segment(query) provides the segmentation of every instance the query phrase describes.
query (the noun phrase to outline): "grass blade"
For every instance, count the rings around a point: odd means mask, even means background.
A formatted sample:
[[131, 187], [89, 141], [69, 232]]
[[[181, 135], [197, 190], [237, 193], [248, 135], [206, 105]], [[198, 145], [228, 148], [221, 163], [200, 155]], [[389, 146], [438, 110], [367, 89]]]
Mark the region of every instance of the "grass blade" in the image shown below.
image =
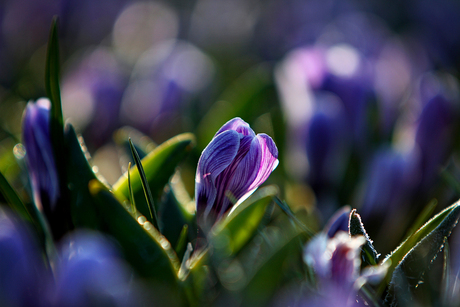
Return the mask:
[[128, 167], [128, 178], [129, 196], [129, 200], [131, 204], [131, 208], [133, 213], [136, 213], [136, 209], [134, 197], [131, 182], [130, 170], [131, 168], [131, 162], [129, 162]]
[[129, 138], [129, 142], [133, 157], [137, 166], [141, 180], [142, 185], [146, 199], [149, 209], [152, 221], [152, 223], [157, 230], [159, 229], [157, 216], [155, 207], [154, 206], [152, 194], [146, 178], [144, 170], [139, 156], [131, 140]]

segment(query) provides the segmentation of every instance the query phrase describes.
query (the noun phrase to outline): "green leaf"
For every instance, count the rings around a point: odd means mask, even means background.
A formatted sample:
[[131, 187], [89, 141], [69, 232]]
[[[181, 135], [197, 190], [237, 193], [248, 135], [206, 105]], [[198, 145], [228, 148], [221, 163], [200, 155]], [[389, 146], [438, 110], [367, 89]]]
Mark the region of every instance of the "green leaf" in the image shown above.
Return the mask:
[[273, 199], [279, 192], [277, 186], [268, 186], [259, 189], [247, 199], [240, 204], [225, 218], [213, 227], [208, 239], [219, 251], [225, 255], [232, 255], [238, 253], [241, 248], [247, 243], [249, 239], [253, 237], [266, 211], [267, 207], [273, 200]]
[[102, 231], [111, 235], [119, 242], [126, 258], [137, 271], [142, 276], [166, 283], [173, 287], [177, 286], [177, 271], [179, 267], [179, 262], [168, 241], [154, 229], [153, 225], [137, 212], [129, 212], [130, 208], [129, 203], [121, 204], [103, 183], [99, 181], [89, 165], [73, 127], [69, 125], [66, 134], [66, 143], [69, 149], [71, 163], [68, 170], [71, 195], [71, 211], [75, 226], [80, 227], [85, 227]]
[[[142, 165], [145, 171], [146, 178], [154, 200], [158, 200], [170, 178], [174, 173], [177, 166], [193, 148], [195, 142], [193, 134], [185, 133], [172, 138], [157, 147], [142, 159]], [[132, 189], [137, 209], [145, 216], [149, 216], [149, 209], [144, 194], [140, 177], [137, 168], [130, 169]], [[117, 198], [122, 202], [129, 199], [129, 190], [127, 176], [124, 175], [113, 185], [112, 190]]]
[[59, 49], [58, 26], [58, 18], [54, 16], [49, 34], [49, 38], [47, 50], [46, 64], [45, 75], [45, 84], [47, 95], [51, 102], [51, 117], [53, 121], [54, 121], [62, 127], [63, 127], [63, 121], [61, 101], [59, 82], [60, 78]]
[[58, 28], [58, 18], [54, 16], [49, 35], [47, 50], [45, 73], [45, 86], [47, 95], [51, 103], [50, 116], [50, 135], [53, 147], [56, 162], [58, 171], [62, 177], [63, 161], [64, 158], [62, 154], [64, 151], [63, 147], [64, 141], [64, 122], [63, 117], [59, 83], [60, 77], [60, 66]]
[[2, 173], [0, 171], [0, 192], [4, 197], [7, 203], [13, 211], [14, 211], [19, 215], [25, 220], [34, 223], [38, 222], [33, 218], [31, 211], [34, 211], [35, 206], [30, 206], [26, 207], [22, 201], [16, 193]]
[[131, 162], [129, 162], [128, 167], [128, 172], [127, 170], [128, 175], [128, 179], [129, 195], [129, 200], [131, 204], [131, 210], [134, 214], [137, 210], [135, 205], [134, 196], [132, 190], [131, 179], [130, 174]]
[[288, 216], [290, 220], [311, 237], [312, 236], [314, 235], [314, 232], [304, 224], [300, 221], [288, 205], [283, 201], [282, 201], [277, 197], [274, 198], [274, 199], [276, 203], [283, 212]]
[[[406, 240], [388, 256], [384, 259], [382, 263], [391, 263], [388, 270], [384, 283], [388, 283], [391, 279], [393, 285], [402, 278], [407, 279], [407, 283], [409, 287], [415, 287], [431, 263], [443, 246], [447, 238], [456, 224], [460, 216], [460, 202], [457, 202], [439, 213], [426, 223], [416, 232]], [[390, 286], [390, 290], [389, 297], [391, 293], [392, 286]]]
[[[160, 218], [159, 223], [160, 231], [176, 249], [179, 259], [183, 256], [185, 245], [195, 239], [196, 239], [197, 230], [194, 216], [189, 214], [182, 206], [179, 202], [171, 185], [168, 185], [164, 196], [160, 205], [160, 209], [159, 214]], [[182, 232], [185, 231], [185, 234]]]
[[[130, 148], [140, 176], [142, 188], [144, 192], [145, 199], [147, 203], [149, 210], [151, 221], [156, 229], [159, 230], [158, 224], [158, 220], [151, 191], [147, 181], [143, 167], [139, 156], [130, 138], [129, 140]], [[131, 199], [132, 197], [134, 202], [132, 187], [130, 180], [129, 175], [128, 174], [129, 195]]]
[[177, 272], [179, 268], [179, 262], [170, 244], [165, 237], [161, 235], [145, 217], [141, 215], [133, 216], [128, 210], [128, 208], [120, 204], [113, 195], [102, 183], [95, 179], [88, 183], [91, 195], [95, 197], [97, 205], [96, 210], [102, 225], [102, 230], [115, 237], [122, 247], [125, 257], [138, 272], [142, 276], [173, 285], [177, 283]]
[[416, 220], [410, 228], [407, 233], [405, 237], [406, 238], [408, 238], [413, 234], [422, 226], [424, 222], [428, 220], [428, 219], [433, 213], [438, 203], [436, 199], [434, 199], [428, 203], [422, 211], [417, 217]]
[[130, 138], [132, 142], [141, 159], [145, 157], [152, 150], [158, 146], [147, 136], [135, 129], [131, 127], [126, 126], [119, 129], [115, 131], [113, 135], [113, 139], [118, 146], [124, 149], [125, 153], [131, 154], [129, 140]]
[[278, 222], [263, 229], [259, 233], [244, 249], [238, 257], [230, 261], [224, 261], [219, 264], [218, 276], [221, 283], [228, 292], [228, 298], [240, 297], [242, 301], [239, 305], [244, 306], [266, 306], [272, 296], [276, 293], [276, 289], [282, 282], [283, 278], [300, 268], [302, 246], [307, 236], [305, 232], [291, 223], [287, 216], [282, 215], [277, 221]]
[[266, 306], [268, 302], [275, 292], [281, 281], [285, 271], [284, 267], [291, 262], [299, 261], [301, 250], [300, 238], [304, 236], [304, 234], [299, 228], [288, 237], [278, 246], [276, 246], [268, 256], [257, 268], [253, 274], [249, 277], [249, 281], [244, 290], [243, 301], [242, 306]]
[[380, 256], [375, 249], [373, 245], [373, 241], [369, 237], [367, 233], [364, 228], [360, 215], [356, 213], [356, 209], [354, 209], [350, 212], [349, 227], [349, 231], [351, 236], [361, 235], [365, 237], [366, 242], [361, 248], [361, 258], [362, 262], [361, 267], [364, 267], [370, 265], [376, 265], [378, 257]]
[[58, 18], [54, 17], [52, 22], [47, 49], [45, 73], [45, 84], [46, 92], [51, 104], [49, 121], [50, 131], [50, 136], [54, 158], [59, 179], [59, 198], [56, 210], [47, 216], [54, 238], [59, 239], [72, 228], [70, 220], [70, 214], [68, 206], [68, 189], [65, 178], [67, 178], [66, 169], [66, 165], [71, 162], [67, 161], [68, 155], [65, 148], [64, 127], [64, 122], [63, 117], [59, 83], [60, 77], [58, 25]]

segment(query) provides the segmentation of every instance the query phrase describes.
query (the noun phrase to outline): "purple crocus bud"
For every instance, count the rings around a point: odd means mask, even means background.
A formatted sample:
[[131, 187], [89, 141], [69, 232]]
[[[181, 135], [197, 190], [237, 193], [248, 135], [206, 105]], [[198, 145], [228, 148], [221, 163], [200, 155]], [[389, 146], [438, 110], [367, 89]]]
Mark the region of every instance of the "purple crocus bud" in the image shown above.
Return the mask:
[[350, 132], [346, 124], [345, 115], [343, 108], [340, 103], [331, 95], [323, 94], [316, 97], [317, 101], [321, 103], [313, 115], [308, 124], [306, 140], [306, 150], [309, 166], [308, 180], [313, 189], [318, 192], [325, 188], [337, 185], [342, 179], [350, 149], [349, 143], [350, 137]]
[[41, 261], [41, 257], [39, 249], [27, 231], [27, 227], [14, 215], [5, 208], [0, 208], [0, 306], [42, 306], [41, 294], [44, 289], [44, 282], [48, 276]]
[[360, 263], [361, 265], [360, 254], [361, 247], [365, 242], [364, 237], [360, 236], [351, 237], [345, 232], [338, 232], [333, 238], [329, 238], [326, 234], [322, 233], [311, 240], [305, 249], [304, 256], [305, 263], [313, 268], [317, 277], [319, 296], [326, 296], [333, 293], [344, 302], [351, 302], [356, 294], [358, 289], [355, 288], [355, 284], [358, 280], [360, 276]]
[[422, 180], [420, 186], [422, 189], [430, 186], [438, 173], [442, 163], [444, 163], [447, 157], [448, 151], [452, 143], [453, 126], [455, 121], [456, 113], [452, 103], [445, 96], [440, 93], [430, 98], [424, 107], [420, 115], [416, 134], [415, 141], [420, 151], [421, 158]]
[[62, 245], [61, 255], [61, 261], [58, 266], [56, 272], [56, 282], [55, 287], [50, 287], [49, 297], [51, 306], [67, 306], [71, 307], [84, 306], [137, 306], [138, 304], [136, 293], [133, 288], [132, 277], [132, 273], [119, 256], [118, 252], [110, 242], [101, 235], [95, 232], [85, 231], [81, 231], [72, 234], [65, 238]]
[[278, 150], [272, 139], [266, 134], [255, 134], [248, 124], [240, 118], [234, 118], [223, 125], [202, 153], [198, 163], [195, 188], [196, 206], [198, 223], [206, 229], [210, 227], [228, 211], [232, 208], [235, 202], [250, 194], [265, 181], [278, 164]]
[[34, 201], [38, 208], [42, 210], [44, 205], [49, 209], [53, 210], [59, 195], [59, 186], [58, 175], [54, 158], [50, 135], [49, 121], [50, 103], [48, 99], [43, 98], [34, 103], [29, 101], [24, 112], [22, 126], [24, 147], [26, 148], [26, 159], [33, 192]]
[[369, 167], [368, 172], [365, 177], [365, 190], [363, 199], [361, 212], [363, 216], [369, 218], [373, 217], [378, 224], [382, 223], [385, 217], [393, 217], [394, 210], [400, 209], [410, 198], [417, 180], [419, 169], [416, 162], [417, 158], [410, 154], [398, 152], [391, 148], [385, 148], [376, 152]]
[[350, 206], [344, 206], [344, 207], [335, 213], [330, 219], [327, 224], [324, 228], [325, 232], [329, 238], [331, 238], [335, 236], [339, 231], [348, 232], [349, 230], [349, 225], [350, 213], [351, 209]]
[[326, 233], [322, 232], [311, 240], [304, 249], [304, 262], [314, 270], [316, 276], [317, 286], [315, 293], [308, 293], [302, 300], [301, 306], [356, 306], [358, 290], [367, 282], [374, 284], [378, 283], [385, 275], [388, 267], [384, 265], [379, 265], [366, 267], [363, 271], [360, 271], [361, 259], [360, 260], [361, 247], [365, 242], [364, 236], [356, 236], [350, 237], [347, 232], [339, 231], [334, 237], [330, 238]]

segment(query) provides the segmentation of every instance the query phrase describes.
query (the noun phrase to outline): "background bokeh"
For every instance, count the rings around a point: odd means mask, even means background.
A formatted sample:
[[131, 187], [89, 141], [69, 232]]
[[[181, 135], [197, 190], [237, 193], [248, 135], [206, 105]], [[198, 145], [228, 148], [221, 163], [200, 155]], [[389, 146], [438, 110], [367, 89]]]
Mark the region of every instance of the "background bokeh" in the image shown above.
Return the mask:
[[159, 143], [179, 133], [190, 131], [197, 135], [198, 147], [183, 167], [182, 176], [192, 197], [195, 167], [201, 151], [221, 125], [232, 117], [239, 116], [251, 124], [256, 132], [265, 132], [273, 137], [280, 151], [280, 165], [268, 181], [279, 184], [282, 195], [293, 209], [305, 210], [318, 217], [318, 228], [341, 206], [348, 205], [358, 209], [378, 250], [385, 254], [395, 247], [415, 218], [432, 199], [438, 199], [438, 210], [450, 204], [460, 196], [458, 149], [459, 114], [458, 71], [460, 67], [460, 2], [453, 0], [354, 1], [350, 0], [198, 0], [194, 1], [64, 0], [1, 0], [0, 5], [0, 170], [20, 192], [28, 187], [20, 141], [22, 112], [27, 102], [44, 96], [44, 68], [49, 28], [54, 15], [58, 15], [61, 52], [61, 86], [64, 115], [82, 134], [95, 164], [110, 184], [114, 183], [128, 165], [120, 156], [115, 131], [129, 125]]

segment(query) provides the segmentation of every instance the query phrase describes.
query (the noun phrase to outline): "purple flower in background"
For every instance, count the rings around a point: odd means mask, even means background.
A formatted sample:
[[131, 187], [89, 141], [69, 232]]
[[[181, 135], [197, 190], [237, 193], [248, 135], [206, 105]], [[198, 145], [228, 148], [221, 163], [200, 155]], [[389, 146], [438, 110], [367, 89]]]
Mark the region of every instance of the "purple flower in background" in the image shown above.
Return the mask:
[[110, 140], [114, 130], [120, 126], [119, 117], [119, 111], [122, 99], [127, 83], [128, 76], [124, 72], [120, 63], [112, 52], [107, 48], [100, 47], [94, 50], [87, 51], [84, 56], [76, 66], [71, 68], [64, 78], [62, 88], [63, 111], [65, 116], [70, 118], [70, 120], [75, 127], [82, 131], [87, 143], [100, 146]]
[[[421, 180], [420, 187], [424, 189], [430, 186], [437, 175], [441, 166], [445, 161], [447, 157], [448, 151], [452, 144], [452, 138], [455, 120], [457, 116], [457, 111], [446, 93], [438, 90], [438, 93], [422, 93], [421, 98], [424, 105], [418, 120], [418, 122], [415, 139], [415, 143], [420, 151], [421, 163]], [[426, 81], [422, 86], [427, 87]], [[445, 85], [439, 84], [441, 87]]]
[[367, 281], [376, 282], [384, 276], [386, 272], [386, 267], [382, 266], [375, 266], [369, 267], [360, 272], [360, 267], [361, 263], [360, 256], [361, 247], [365, 242], [364, 237], [360, 236], [350, 237], [347, 232], [339, 231], [335, 236], [331, 238], [326, 234], [322, 233], [313, 238], [306, 247], [304, 253], [304, 260], [315, 272], [318, 288], [318, 292], [308, 298], [306, 306], [352, 306], [355, 302], [355, 298], [361, 286]]
[[56, 284], [48, 289], [49, 298], [51, 306], [139, 306], [139, 301], [133, 288], [132, 277], [132, 272], [128, 269], [119, 256], [117, 251], [111, 243], [101, 235], [95, 232], [76, 232], [64, 239], [60, 256], [61, 260], [56, 271]]
[[418, 176], [417, 157], [409, 154], [400, 153], [392, 149], [382, 149], [375, 153], [364, 180], [365, 185], [365, 189], [361, 214], [366, 217], [374, 217], [376, 221], [381, 223], [384, 219], [383, 217], [392, 217], [393, 210], [400, 210], [406, 203], [412, 194]]
[[40, 261], [41, 255], [37, 245], [33, 241], [27, 230], [26, 225], [10, 212], [6, 209], [0, 207], [0, 306], [41, 306], [43, 289], [46, 280], [49, 276], [47, 275], [43, 265]]
[[319, 104], [318, 108], [310, 120], [307, 127], [306, 144], [306, 151], [309, 167], [308, 180], [314, 189], [318, 191], [327, 186], [336, 186], [342, 179], [347, 157], [349, 153], [349, 146], [347, 141], [350, 139], [345, 119], [344, 118], [345, 114], [341, 105], [333, 96], [325, 94], [323, 97], [315, 97]]
[[29, 101], [24, 112], [23, 117], [22, 129], [23, 133], [23, 142], [26, 149], [26, 159], [34, 197], [35, 204], [42, 210], [44, 205], [49, 209], [53, 210], [56, 204], [59, 194], [59, 181], [50, 138], [50, 130], [49, 126], [50, 114], [50, 103], [48, 99], [43, 98], [34, 103]]
[[195, 193], [198, 221], [205, 229], [211, 226], [228, 211], [230, 210], [236, 201], [250, 194], [265, 181], [278, 164], [278, 150], [272, 139], [266, 134], [255, 134], [248, 124], [240, 118], [234, 118], [223, 125], [202, 153], [197, 166]]
[[348, 206], [344, 206], [344, 207], [335, 213], [329, 220], [327, 224], [324, 228], [325, 232], [329, 238], [330, 238], [334, 237], [339, 231], [349, 232], [349, 223], [351, 208]]

